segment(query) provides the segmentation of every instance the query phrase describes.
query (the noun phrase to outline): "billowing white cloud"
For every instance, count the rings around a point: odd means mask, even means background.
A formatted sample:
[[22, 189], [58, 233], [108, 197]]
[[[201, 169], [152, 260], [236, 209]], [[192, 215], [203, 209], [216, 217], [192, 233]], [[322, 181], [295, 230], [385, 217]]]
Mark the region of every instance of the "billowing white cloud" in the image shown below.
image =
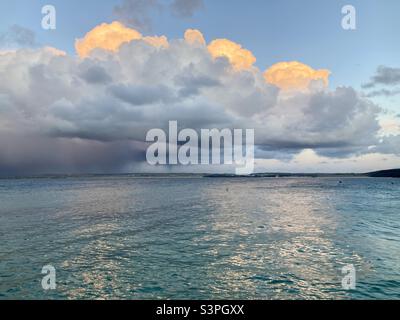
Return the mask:
[[199, 30], [193, 29], [189, 29], [185, 31], [184, 38], [189, 44], [196, 45], [201, 45], [205, 46], [206, 44], [206, 42], [203, 35]]
[[122, 23], [115, 21], [109, 24], [104, 23], [94, 28], [86, 34], [84, 38], [76, 40], [75, 47], [79, 56], [83, 58], [89, 56], [94, 49], [101, 49], [116, 52], [124, 43], [128, 43], [134, 40], [142, 40], [156, 47], [168, 47], [168, 41], [165, 36], [157, 37], [158, 36], [143, 37], [141, 33], [134, 29], [126, 27]]
[[321, 81], [324, 86], [328, 86], [330, 71], [325, 69], [315, 70], [311, 67], [302, 63], [295, 61], [290, 62], [280, 62], [275, 64], [269, 68], [265, 71], [264, 76], [267, 82], [275, 85], [283, 90], [306, 90], [309, 88], [313, 81]]
[[256, 59], [252, 53], [252, 52], [242, 47], [241, 45], [227, 39], [216, 39], [211, 42], [208, 46], [208, 50], [214, 58], [224, 57], [228, 59], [232, 65], [236, 70], [249, 70], [253, 65], [256, 61]]

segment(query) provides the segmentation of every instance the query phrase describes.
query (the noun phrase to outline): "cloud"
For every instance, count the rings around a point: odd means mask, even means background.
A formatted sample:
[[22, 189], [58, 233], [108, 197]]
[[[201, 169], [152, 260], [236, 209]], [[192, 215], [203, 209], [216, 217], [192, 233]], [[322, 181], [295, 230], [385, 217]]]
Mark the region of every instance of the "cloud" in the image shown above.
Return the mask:
[[204, 7], [204, 5], [203, 0], [174, 0], [170, 6], [171, 6], [171, 11], [176, 15], [180, 17], [192, 17], [195, 12]]
[[333, 159], [321, 156], [309, 149], [306, 149], [288, 161], [278, 161], [275, 159], [261, 159], [257, 160], [258, 172], [304, 172], [313, 173], [317, 172], [346, 173], [350, 172], [359, 173], [364, 173], [379, 170], [398, 167], [399, 159], [398, 157], [390, 155], [384, 155], [377, 153], [373, 153], [341, 159]]
[[152, 85], [128, 85], [120, 84], [118, 85], [114, 85], [109, 88], [110, 93], [115, 97], [122, 101], [134, 106], [150, 105], [157, 103], [169, 103], [175, 101], [173, 94], [169, 88], [161, 84], [156, 86]]
[[0, 48], [10, 49], [14, 49], [24, 47], [33, 47], [37, 46], [36, 38], [35, 33], [31, 30], [21, 26], [17, 25], [12, 25], [8, 30], [0, 35]]
[[37, 174], [100, 173], [113, 173], [128, 172], [135, 168], [131, 165], [144, 160], [144, 153], [140, 149], [145, 147], [135, 142], [118, 141], [105, 143], [101, 142], [88, 140], [61, 138], [55, 138], [43, 136], [27, 136], [23, 134], [16, 134], [9, 137], [0, 136], [0, 144], [2, 148], [0, 155], [0, 176], [13, 176]]
[[214, 58], [224, 57], [227, 58], [236, 70], [241, 70], [250, 69], [256, 61], [256, 59], [252, 53], [248, 50], [242, 47], [241, 45], [227, 39], [216, 39], [211, 42], [208, 46], [208, 50]]
[[351, 154], [356, 154], [367, 152], [369, 146], [378, 143], [376, 135], [380, 128], [377, 117], [380, 112], [380, 108], [371, 102], [359, 96], [355, 90], [349, 87], [340, 87], [333, 91], [323, 90], [311, 92], [300, 92], [290, 95], [281, 95], [275, 108], [274, 107], [263, 120], [269, 126], [268, 131], [258, 143], [276, 150], [281, 149], [285, 151], [290, 150], [314, 149], [318, 154], [334, 157], [345, 157]]
[[112, 81], [112, 78], [108, 75], [106, 70], [102, 67], [98, 66], [88, 66], [87, 68], [83, 67], [84, 70], [80, 73], [80, 77], [86, 81], [88, 83], [97, 84], [95, 83], [102, 84], [108, 83]]
[[400, 84], [400, 68], [396, 68], [384, 66], [382, 65], [377, 68], [375, 75], [371, 78], [370, 82], [367, 83], [362, 86], [365, 89], [369, 89], [379, 85], [391, 86]]
[[275, 85], [283, 90], [304, 90], [309, 88], [310, 84], [315, 81], [321, 81], [324, 86], [328, 86], [329, 80], [330, 71], [325, 69], [315, 70], [309, 66], [302, 63], [295, 61], [290, 62], [281, 62], [274, 65], [265, 71], [264, 76], [267, 82], [271, 84]]
[[156, 12], [170, 12], [177, 17], [182, 18], [189, 18], [193, 16], [195, 12], [203, 8], [204, 6], [203, 0], [170, 0], [165, 3], [165, 1], [155, 0], [123, 0], [121, 4], [115, 6], [113, 10], [114, 14], [119, 21], [129, 26], [141, 31], [149, 31], [152, 27], [152, 15]]
[[373, 151], [377, 153], [390, 154], [394, 154], [399, 155], [400, 153], [399, 149], [400, 141], [400, 135], [389, 135], [391, 136], [386, 136], [382, 138], [381, 142], [372, 149]]
[[134, 29], [128, 28], [118, 22], [114, 22], [110, 24], [104, 23], [96, 27], [87, 33], [83, 39], [76, 40], [75, 46], [76, 50], [80, 57], [86, 57], [95, 49], [99, 48], [108, 50], [116, 52], [123, 43], [127, 43], [135, 39], [141, 39], [142, 35]]
[[150, 12], [155, 9], [160, 8], [159, 0], [123, 0], [122, 4], [115, 6], [113, 11], [115, 16], [122, 22], [128, 26], [136, 28], [140, 30], [151, 30], [151, 25]]
[[[390, 97], [395, 96], [400, 94], [400, 88], [395, 86], [400, 84], [400, 68], [389, 67], [381, 65], [377, 69], [375, 73], [371, 78], [369, 82], [366, 83], [361, 86], [364, 89], [369, 90], [373, 90], [366, 93], [364, 93], [365, 97], [371, 98], [383, 96], [384, 97]], [[379, 86], [381, 88], [375, 88]]]
[[[22, 49], [0, 55], [0, 167], [3, 172], [82, 172], [90, 170], [104, 172], [129, 170], [143, 161], [146, 147], [144, 141], [147, 131], [154, 128], [167, 129], [169, 120], [177, 120], [180, 127], [198, 130], [202, 128], [255, 128], [258, 156], [268, 158], [289, 159], [306, 149], [313, 149], [319, 156], [334, 157], [345, 157], [370, 153], [372, 145], [386, 153], [399, 153], [395, 142], [383, 141], [378, 137], [380, 108], [350, 87], [340, 87], [332, 91], [324, 86], [314, 86], [311, 80], [307, 91], [300, 86], [289, 94], [275, 85], [265, 81], [264, 75], [254, 64], [255, 58], [250, 51], [229, 40], [222, 40], [230, 49], [212, 51], [222, 45], [206, 46], [200, 31], [187, 31], [183, 39], [170, 39], [167, 46], [157, 47], [138, 32], [132, 32], [122, 25], [103, 24], [94, 32], [90, 31], [79, 43], [77, 50], [84, 49], [80, 56], [72, 56], [50, 48]], [[132, 41], [120, 36], [119, 31], [123, 34], [135, 35]]]
[[400, 94], [400, 88], [398, 89], [389, 90], [387, 89], [383, 89], [375, 90], [370, 92], [365, 95], [366, 97], [371, 98], [379, 96], [389, 97], [394, 96]]
[[199, 30], [193, 29], [189, 29], [185, 31], [184, 38], [189, 44], [193, 45], [197, 44], [198, 45], [206, 46], [206, 42], [203, 35]]
[[118, 21], [115, 21], [109, 24], [104, 23], [94, 28], [85, 35], [84, 38], [76, 40], [75, 46], [76, 50], [80, 57], [88, 57], [92, 51], [96, 49], [100, 49], [117, 52], [122, 44], [131, 42], [133, 40], [142, 40], [155, 47], [168, 47], [168, 41], [165, 36], [157, 37], [158, 36], [148, 37], [143, 37], [141, 33], [134, 29], [126, 27]]

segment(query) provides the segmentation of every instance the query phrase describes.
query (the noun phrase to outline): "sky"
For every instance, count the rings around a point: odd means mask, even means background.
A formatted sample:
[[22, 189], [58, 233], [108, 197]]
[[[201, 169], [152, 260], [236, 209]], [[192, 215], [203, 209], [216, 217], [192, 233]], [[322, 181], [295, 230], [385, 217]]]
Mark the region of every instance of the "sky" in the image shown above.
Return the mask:
[[[148, 129], [163, 125], [176, 118], [196, 129], [212, 126], [229, 127], [252, 127], [256, 128], [257, 166], [258, 171], [325, 172], [359, 172], [400, 166], [400, 105], [400, 43], [398, 39], [400, 28], [400, 2], [396, 0], [306, 1], [285, 0], [277, 1], [139, 0], [70, 1], [5, 0], [0, 3], [0, 96], [0, 132], [4, 133], [0, 139], [0, 174], [137, 171], [156, 170], [207, 170], [203, 168], [148, 168], [144, 160], [143, 136]], [[48, 3], [56, 8], [56, 30], [43, 30], [41, 8]], [[342, 25], [342, 7], [349, 4], [356, 8], [356, 30], [343, 30]], [[186, 47], [180, 43], [187, 29], [197, 30], [194, 44], [186, 37]], [[91, 30], [105, 23], [101, 32], [115, 31], [107, 41]], [[120, 39], [115, 48], [109, 49], [110, 38]], [[167, 42], [159, 38], [145, 38], [164, 35]], [[230, 39], [226, 43], [215, 39]], [[160, 99], [149, 99], [149, 95]]]

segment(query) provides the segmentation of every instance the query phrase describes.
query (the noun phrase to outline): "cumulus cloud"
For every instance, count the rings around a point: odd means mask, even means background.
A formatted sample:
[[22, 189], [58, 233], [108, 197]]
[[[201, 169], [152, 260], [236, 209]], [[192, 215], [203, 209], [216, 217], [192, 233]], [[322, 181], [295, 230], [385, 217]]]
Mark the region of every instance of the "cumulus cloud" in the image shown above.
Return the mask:
[[256, 61], [256, 59], [252, 53], [252, 52], [242, 47], [241, 45], [227, 39], [216, 39], [211, 42], [208, 46], [208, 50], [214, 58], [224, 57], [227, 58], [236, 70], [241, 70], [250, 69]]
[[377, 118], [380, 108], [348, 86], [330, 90], [324, 86], [314, 86], [310, 80], [308, 89], [304, 91], [303, 77], [298, 89], [288, 94], [276, 84], [266, 81], [262, 72], [253, 65], [255, 58], [250, 51], [229, 40], [212, 42], [207, 46], [200, 30], [188, 30], [182, 39], [168, 40], [167, 45], [159, 46], [137, 31], [118, 24], [105, 24], [91, 31], [82, 39], [77, 41], [78, 56], [73, 56], [48, 48], [18, 50], [0, 55], [0, 162], [3, 171], [22, 172], [46, 172], [46, 168], [59, 172], [94, 170], [102, 172], [121, 171], [144, 160], [146, 145], [144, 141], [147, 131], [154, 128], [167, 129], [169, 120], [177, 120], [180, 128], [255, 128], [258, 157], [290, 158], [305, 149], [313, 149], [317, 154], [329, 157], [340, 157], [371, 152], [371, 145], [387, 153], [397, 153], [393, 142], [378, 140], [377, 135], [380, 128]]
[[90, 31], [81, 39], [76, 40], [75, 46], [76, 50], [80, 57], [87, 57], [94, 49], [102, 49], [114, 52], [118, 51], [121, 45], [132, 41], [133, 40], [142, 40], [156, 47], [168, 47], [168, 41], [165, 36], [157, 37], [159, 36], [143, 37], [141, 33], [134, 29], [125, 27], [122, 23], [115, 21], [109, 24], [104, 23], [96, 27]]
[[283, 90], [304, 90], [308, 89], [313, 82], [317, 81], [321, 81], [324, 86], [327, 86], [329, 83], [329, 79], [330, 71], [325, 69], [319, 70], [315, 70], [309, 66], [302, 63], [295, 61], [290, 62], [282, 62], [275, 64], [265, 71], [264, 76], [267, 82], [275, 85]]
[[76, 40], [75, 47], [78, 54], [82, 57], [87, 57], [93, 50], [97, 48], [105, 49], [116, 52], [122, 44], [129, 42], [133, 40], [142, 38], [142, 35], [137, 31], [133, 29], [125, 27], [124, 25], [116, 21], [110, 24], [104, 23], [96, 27], [86, 34], [84, 38]]
[[203, 35], [199, 30], [193, 29], [189, 29], [185, 31], [184, 38], [189, 44], [194, 45], [201, 45], [205, 46], [206, 44], [206, 42]]

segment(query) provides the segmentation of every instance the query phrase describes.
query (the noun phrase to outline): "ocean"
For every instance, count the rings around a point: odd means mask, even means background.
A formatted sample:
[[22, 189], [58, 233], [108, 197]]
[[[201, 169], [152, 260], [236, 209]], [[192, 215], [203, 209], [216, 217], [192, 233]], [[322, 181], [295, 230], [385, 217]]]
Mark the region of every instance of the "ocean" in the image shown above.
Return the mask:
[[[0, 299], [400, 299], [400, 179], [355, 177], [351, 178], [211, 178], [193, 176], [145, 177], [129, 176], [81, 176], [58, 178], [0, 179]], [[42, 267], [52, 265], [56, 272], [56, 290], [44, 290], [42, 286]], [[342, 286], [344, 266], [353, 266], [355, 273], [355, 288], [349, 289]]]

